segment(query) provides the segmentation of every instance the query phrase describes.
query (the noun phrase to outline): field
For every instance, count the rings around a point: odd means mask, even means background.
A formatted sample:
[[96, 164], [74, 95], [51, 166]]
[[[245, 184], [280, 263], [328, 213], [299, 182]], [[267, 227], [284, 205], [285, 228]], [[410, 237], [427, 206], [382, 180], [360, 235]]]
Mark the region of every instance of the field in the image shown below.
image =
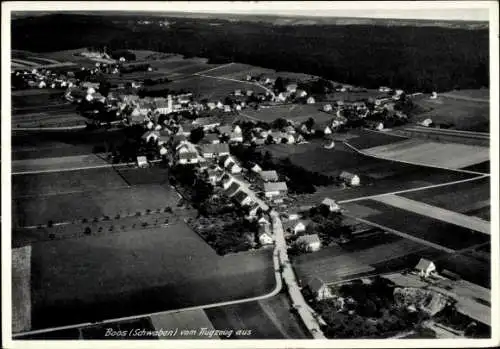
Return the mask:
[[490, 161], [486, 161], [473, 165], [462, 168], [465, 170], [474, 171], [484, 173], [490, 173]]
[[144, 313], [258, 296], [271, 291], [275, 284], [270, 250], [242, 253], [220, 257], [185, 224], [176, 224], [165, 228], [147, 229], [140, 231], [131, 231], [99, 237], [86, 237], [78, 239], [47, 242], [33, 245], [32, 264], [37, 266], [32, 275], [33, 309], [33, 327], [36, 328], [98, 320]]
[[91, 154], [89, 155], [82, 155], [62, 157], [49, 157], [21, 160], [17, 160], [12, 163], [12, 173], [15, 174], [32, 171], [55, 171], [70, 170], [78, 168], [82, 168], [92, 166], [103, 166], [108, 164], [108, 162], [95, 154]]
[[379, 157], [393, 160], [413, 162], [414, 163], [427, 164], [431, 166], [439, 166], [457, 169], [488, 161], [490, 153], [489, 148], [480, 146], [451, 143], [441, 143], [421, 140], [419, 139], [410, 139], [405, 141], [372, 147], [362, 150], [367, 154]]
[[320, 106], [316, 105], [298, 104], [293, 104], [291, 105], [280, 105], [267, 108], [262, 108], [259, 110], [246, 110], [239, 114], [241, 114], [250, 118], [267, 122], [271, 122], [279, 118], [283, 118], [297, 122], [303, 122], [310, 118], [314, 119], [316, 123], [322, 123], [332, 119], [331, 115], [322, 111]]
[[490, 97], [490, 89], [477, 89], [475, 90], [455, 90], [445, 93], [441, 93], [441, 96], [445, 96], [451, 98], [467, 100], [478, 102], [489, 103]]
[[355, 241], [353, 242], [359, 246], [346, 246], [345, 248], [337, 246], [323, 248], [322, 250], [314, 253], [301, 255], [293, 259], [299, 277], [302, 281], [303, 285], [307, 284], [312, 278], [317, 277], [321, 279], [326, 283], [333, 283], [349, 279], [361, 274], [365, 275], [376, 272], [375, 264], [385, 263], [425, 249], [425, 246], [409, 240], [403, 239], [390, 235], [382, 235], [369, 240], [370, 244], [361, 244]]
[[414, 116], [414, 121], [421, 121], [430, 118], [436, 123], [453, 123], [455, 129], [482, 132], [489, 132], [489, 103], [484, 101], [461, 99], [456, 98], [456, 92], [450, 96], [441, 95], [435, 100], [430, 99], [428, 95], [424, 95], [414, 99], [416, 105], [424, 110], [424, 112]]
[[[383, 203], [371, 200], [362, 200], [355, 204], [365, 206], [383, 212], [364, 219], [407, 234], [453, 250], [458, 250], [485, 243], [491, 239], [488, 235], [473, 231], [454, 224], [449, 223], [421, 215], [399, 208], [394, 207]], [[349, 204], [345, 204], [344, 207], [349, 211]]]
[[12, 50], [11, 59], [12, 64], [14, 68], [36, 68], [40, 66], [58, 64], [62, 62], [52, 59], [39, 57], [43, 54], [33, 53], [25, 51]]
[[261, 74], [268, 78], [276, 78], [278, 77], [287, 78], [293, 81], [302, 81], [309, 80], [314, 78], [314, 76], [306, 74], [289, 72], [277, 72], [271, 69], [264, 68], [240, 63], [233, 63], [220, 68], [206, 74], [213, 76], [222, 77], [235, 79], [240, 80], [245, 80], [248, 75], [257, 76]]
[[380, 132], [365, 130], [357, 130], [356, 133], [357, 136], [353, 138], [349, 138], [348, 143], [357, 149], [364, 150], [370, 148], [387, 145], [397, 145], [409, 139], [405, 137], [396, 136], [388, 133]]
[[238, 329], [250, 331], [248, 334], [234, 335], [231, 339], [304, 339], [308, 338], [303, 328], [299, 325], [301, 320], [297, 318], [290, 312], [291, 306], [286, 294], [281, 293], [269, 299], [215, 308], [206, 309], [205, 312], [216, 329], [233, 329], [235, 333]]
[[96, 217], [108, 216], [112, 217], [118, 214], [132, 213], [149, 209], [154, 210], [159, 208], [163, 209], [167, 206], [174, 206], [178, 201], [177, 193], [167, 184], [168, 171], [154, 168], [140, 173], [141, 169], [124, 169], [119, 172], [112, 169], [99, 169], [27, 175], [18, 175], [13, 177], [13, 223], [15, 227], [32, 226], [40, 224], [45, 224], [50, 220], [57, 222], [67, 221], [69, 217], [73, 220], [80, 220], [84, 218], [91, 220]]
[[31, 275], [31, 246], [27, 246], [20, 248], [16, 248], [12, 250], [12, 331], [17, 332], [26, 331], [31, 329], [31, 289], [30, 285]]
[[423, 202], [427, 204], [465, 214], [472, 215], [479, 210], [485, 209], [490, 210], [490, 178], [482, 178], [477, 180], [440, 187], [421, 190], [400, 194], [403, 197]]

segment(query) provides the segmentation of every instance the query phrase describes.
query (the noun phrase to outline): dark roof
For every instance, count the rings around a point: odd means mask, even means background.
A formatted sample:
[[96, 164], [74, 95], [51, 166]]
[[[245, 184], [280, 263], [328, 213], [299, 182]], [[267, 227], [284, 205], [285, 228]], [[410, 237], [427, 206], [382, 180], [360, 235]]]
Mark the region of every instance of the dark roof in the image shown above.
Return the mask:
[[234, 200], [241, 204], [248, 196], [245, 192], [241, 191], [240, 191], [236, 193], [233, 198]]
[[203, 153], [219, 153], [217, 154], [224, 153], [228, 153], [229, 151], [229, 145], [226, 143], [221, 143], [219, 144], [203, 144], [201, 148]]
[[232, 183], [225, 191], [226, 195], [231, 197], [232, 196], [240, 189], [240, 187], [236, 182], [232, 182]]

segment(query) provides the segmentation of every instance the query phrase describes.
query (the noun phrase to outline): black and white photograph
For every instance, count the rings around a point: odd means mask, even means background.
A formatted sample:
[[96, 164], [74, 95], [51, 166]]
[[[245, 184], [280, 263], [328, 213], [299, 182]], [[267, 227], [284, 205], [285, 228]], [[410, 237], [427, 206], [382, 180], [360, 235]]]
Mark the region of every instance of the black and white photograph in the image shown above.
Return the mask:
[[364, 346], [373, 341], [382, 346], [490, 346], [499, 345], [498, 112], [498, 5], [497, 1], [263, 2], [15, 2], [2, 2], [2, 348], [76, 346], [93, 341], [93, 348], [119, 343], [148, 347], [256, 346], [283, 347], [339, 347]]

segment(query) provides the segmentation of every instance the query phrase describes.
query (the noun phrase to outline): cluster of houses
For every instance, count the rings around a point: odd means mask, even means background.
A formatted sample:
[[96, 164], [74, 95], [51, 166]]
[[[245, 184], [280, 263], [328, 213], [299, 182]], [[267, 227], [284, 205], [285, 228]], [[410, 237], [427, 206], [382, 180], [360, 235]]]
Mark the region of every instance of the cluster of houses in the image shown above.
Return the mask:
[[69, 72], [65, 74], [61, 74], [54, 72], [49, 69], [40, 69], [34, 68], [30, 70], [20, 70], [12, 71], [11, 74], [16, 77], [23, 79], [26, 83], [28, 87], [35, 88], [70, 88], [79, 84], [73, 72]]

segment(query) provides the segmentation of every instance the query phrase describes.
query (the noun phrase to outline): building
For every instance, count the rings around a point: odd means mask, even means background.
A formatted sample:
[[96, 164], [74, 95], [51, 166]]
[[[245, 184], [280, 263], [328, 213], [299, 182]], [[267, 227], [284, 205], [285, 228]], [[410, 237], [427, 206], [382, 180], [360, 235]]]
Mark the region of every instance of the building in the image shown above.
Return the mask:
[[333, 297], [333, 294], [327, 284], [324, 283], [320, 278], [316, 277], [315, 277], [309, 282], [308, 286], [311, 292], [312, 292], [316, 299], [318, 301], [331, 298]]
[[203, 157], [206, 158], [213, 158], [228, 155], [230, 154], [229, 149], [229, 145], [226, 143], [221, 143], [217, 144], [205, 144], [201, 145], [201, 152]]
[[274, 241], [270, 233], [263, 231], [259, 231], [258, 235], [259, 243], [264, 246], [265, 245], [271, 245], [275, 242]]
[[219, 144], [220, 142], [218, 135], [211, 133], [204, 136], [203, 142], [210, 144]]
[[172, 112], [173, 110], [173, 101], [171, 95], [170, 97], [169, 95], [167, 100], [160, 100], [156, 102], [156, 106], [154, 110], [156, 112], [160, 114], [168, 114]]
[[229, 188], [229, 187], [234, 181], [232, 177], [233, 176], [227, 175], [229, 174], [224, 174], [221, 179], [222, 185], [223, 188], [225, 189]]
[[357, 175], [343, 170], [339, 177], [342, 181], [343, 181], [348, 185], [352, 186], [356, 186], [360, 185], [360, 179]]
[[295, 91], [296, 97], [301, 98], [306, 97], [308, 95], [306, 91], [301, 89], [298, 89]]
[[214, 117], [204, 117], [202, 118], [198, 118], [193, 121], [193, 125], [198, 126], [202, 126], [205, 132], [206, 131], [212, 129], [220, 125], [221, 124], [218, 118]]
[[303, 232], [306, 230], [307, 222], [300, 220], [288, 220], [283, 223], [283, 227], [285, 231], [291, 234], [295, 235], [299, 233]]
[[178, 163], [183, 165], [188, 164], [195, 164], [199, 162], [198, 159], [198, 154], [196, 150], [192, 144], [185, 142], [180, 144], [179, 144], [176, 149], [178, 157]]
[[330, 104], [325, 104], [323, 107], [323, 111], [325, 112], [329, 112], [332, 111], [332, 105]]
[[266, 182], [265, 184], [264, 182], [264, 187], [265, 197], [276, 201], [281, 200], [287, 193], [288, 188], [285, 182]]
[[233, 132], [232, 132], [230, 136], [230, 142], [237, 143], [242, 143], [243, 141], [243, 137], [241, 133]]
[[240, 190], [240, 186], [236, 182], [232, 182], [226, 190], [225, 188], [225, 193], [228, 197], [232, 197]]
[[315, 100], [314, 97], [310, 96], [309, 98], [308, 96], [306, 103], [309, 104], [315, 104]]
[[141, 137], [141, 139], [147, 143], [149, 143], [152, 139], [155, 143], [157, 141], [160, 135], [158, 131], [146, 131]]
[[436, 271], [436, 267], [434, 263], [424, 258], [421, 258], [415, 268], [419, 275], [423, 277], [427, 277], [431, 275], [431, 273], [435, 272]]
[[262, 181], [265, 182], [274, 182], [278, 181], [278, 175], [276, 171], [274, 170], [264, 171], [260, 170], [259, 175]]
[[238, 174], [242, 172], [242, 168], [236, 163], [235, 162], [231, 162], [228, 166], [225, 167], [229, 173], [234, 174]]
[[312, 234], [310, 235], [305, 235], [301, 236], [297, 239], [297, 243], [298, 245], [303, 247], [305, 251], [310, 252], [318, 251], [321, 247], [321, 242], [317, 234]]
[[254, 164], [251, 168], [250, 170], [255, 173], [259, 173], [262, 172], [262, 168], [257, 164]]
[[339, 205], [333, 200], [329, 198], [325, 198], [321, 203], [322, 206], [326, 206], [329, 210], [331, 212], [338, 212], [340, 209]]
[[229, 136], [232, 132], [231, 126], [227, 125], [223, 125], [225, 126], [219, 126], [218, 129], [220, 135], [225, 135]]
[[298, 85], [295, 83], [291, 83], [286, 86], [286, 89], [288, 93], [295, 93], [297, 90]]
[[242, 191], [238, 191], [233, 197], [233, 200], [239, 204], [241, 206], [249, 206], [253, 201], [250, 196], [246, 193]]
[[138, 167], [143, 168], [149, 167], [148, 166], [148, 162], [146, 156], [138, 156], [137, 159], [137, 163]]

